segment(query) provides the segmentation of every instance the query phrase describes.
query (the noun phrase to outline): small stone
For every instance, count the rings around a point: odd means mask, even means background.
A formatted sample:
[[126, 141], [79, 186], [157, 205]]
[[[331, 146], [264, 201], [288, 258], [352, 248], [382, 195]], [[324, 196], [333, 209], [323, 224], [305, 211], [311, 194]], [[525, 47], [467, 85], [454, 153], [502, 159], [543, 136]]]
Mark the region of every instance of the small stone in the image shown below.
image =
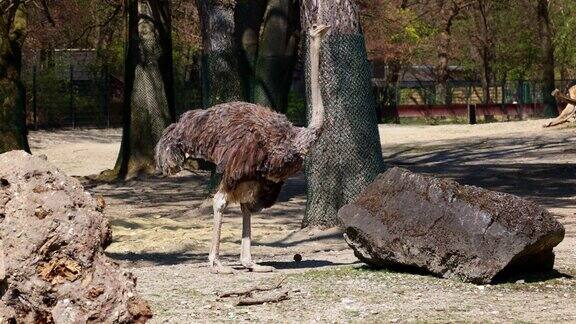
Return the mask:
[[342, 304], [349, 305], [355, 302], [351, 299], [347, 298], [343, 298], [341, 301]]

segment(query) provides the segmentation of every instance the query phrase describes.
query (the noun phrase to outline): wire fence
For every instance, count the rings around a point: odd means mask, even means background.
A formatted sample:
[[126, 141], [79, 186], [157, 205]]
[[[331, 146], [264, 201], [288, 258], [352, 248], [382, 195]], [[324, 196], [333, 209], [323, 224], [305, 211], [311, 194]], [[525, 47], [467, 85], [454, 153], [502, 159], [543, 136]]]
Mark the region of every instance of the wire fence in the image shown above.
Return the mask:
[[[27, 95], [26, 105], [27, 125], [30, 129], [71, 127], [96, 127], [105, 128], [122, 126], [124, 83], [122, 78], [110, 73], [106, 67], [93, 68], [74, 65], [44, 68], [32, 67], [29, 72], [22, 75]], [[174, 83], [176, 112], [178, 116], [189, 109], [200, 108], [202, 103], [199, 74], [198, 70], [192, 66], [187, 66], [176, 70]]]
[[[72, 127], [122, 127], [124, 83], [122, 78], [109, 72], [106, 66], [59, 65], [46, 68], [33, 67], [23, 74], [23, 79], [26, 89], [27, 124], [30, 129]], [[372, 79], [373, 89], [377, 103], [377, 113], [381, 122], [389, 122], [399, 117], [444, 116], [448, 110], [465, 114], [465, 105], [482, 105], [485, 101], [485, 94], [481, 83], [477, 81], [450, 81], [443, 87], [432, 81], [406, 81], [392, 84], [380, 79]], [[508, 81], [495, 83], [490, 88], [490, 104], [492, 109], [501, 107], [497, 114], [505, 116], [511, 107], [528, 108], [529, 114], [515, 112], [514, 117], [522, 118], [539, 114], [544, 100], [544, 87], [542, 82], [534, 81]], [[174, 67], [175, 102], [177, 116], [188, 110], [203, 107], [202, 61], [198, 59], [190, 65]], [[298, 125], [304, 125], [306, 113], [305, 88], [299, 75], [295, 76], [288, 100], [287, 116]], [[556, 80], [556, 88], [566, 91], [570, 85], [576, 84], [576, 80]]]
[[[441, 116], [448, 110], [459, 110], [463, 112], [466, 105], [479, 105], [490, 107], [492, 111], [504, 116], [513, 107], [530, 112], [529, 116], [539, 116], [543, 110], [545, 86], [543, 82], [537, 81], [507, 81], [495, 82], [489, 88], [489, 96], [486, 96], [484, 88], [480, 81], [449, 81], [444, 87], [433, 81], [411, 81], [392, 84], [380, 79], [373, 79], [373, 89], [377, 98], [379, 114], [382, 120], [386, 122], [398, 117]], [[556, 88], [566, 92], [569, 86], [575, 84], [575, 80], [556, 80]], [[513, 114], [519, 118], [527, 116], [527, 114]], [[500, 112], [495, 108], [501, 107]]]

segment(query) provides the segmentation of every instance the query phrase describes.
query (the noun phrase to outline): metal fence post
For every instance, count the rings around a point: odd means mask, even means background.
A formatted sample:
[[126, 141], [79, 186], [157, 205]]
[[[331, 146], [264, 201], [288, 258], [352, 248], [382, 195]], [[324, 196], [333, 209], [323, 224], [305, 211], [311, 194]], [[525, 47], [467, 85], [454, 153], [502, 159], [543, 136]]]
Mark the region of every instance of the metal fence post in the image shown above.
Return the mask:
[[505, 112], [508, 118], [508, 113], [506, 109], [506, 81], [507, 80], [503, 79], [501, 85], [501, 109], [504, 114]]
[[468, 121], [470, 125], [474, 125], [477, 123], [476, 116], [476, 104], [468, 104]]
[[37, 69], [36, 65], [33, 66], [32, 87], [32, 93], [33, 97], [32, 97], [33, 117], [34, 127], [36, 131], [38, 129], [37, 116]]
[[70, 104], [71, 122], [73, 130], [75, 127], [75, 120], [76, 118], [75, 113], [76, 115], [74, 104], [74, 86], [73, 82], [74, 76], [74, 66], [70, 64], [70, 68], [69, 91], [70, 99], [69, 106]]

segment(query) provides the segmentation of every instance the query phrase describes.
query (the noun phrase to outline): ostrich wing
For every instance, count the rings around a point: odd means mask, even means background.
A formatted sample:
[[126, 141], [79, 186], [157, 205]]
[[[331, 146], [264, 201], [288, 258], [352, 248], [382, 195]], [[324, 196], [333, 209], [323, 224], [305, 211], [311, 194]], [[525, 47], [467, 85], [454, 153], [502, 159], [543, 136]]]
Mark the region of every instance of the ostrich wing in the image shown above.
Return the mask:
[[204, 160], [215, 164], [218, 172], [223, 174], [223, 185], [226, 190], [233, 190], [240, 182], [268, 178], [275, 179], [279, 182], [291, 174], [300, 170], [302, 161], [293, 147], [294, 128], [285, 117], [266, 108], [252, 104], [240, 102], [232, 102], [215, 106], [207, 110], [196, 110], [185, 113], [178, 122], [167, 135], [177, 139], [182, 151], [188, 154], [191, 158]]

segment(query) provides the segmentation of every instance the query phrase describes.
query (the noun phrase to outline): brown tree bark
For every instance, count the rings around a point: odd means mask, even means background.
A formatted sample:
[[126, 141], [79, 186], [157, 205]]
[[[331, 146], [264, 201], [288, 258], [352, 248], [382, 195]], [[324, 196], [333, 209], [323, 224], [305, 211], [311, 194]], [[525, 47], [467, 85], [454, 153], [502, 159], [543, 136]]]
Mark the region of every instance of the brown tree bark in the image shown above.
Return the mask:
[[399, 104], [398, 99], [396, 93], [399, 88], [401, 80], [402, 66], [401, 62], [396, 60], [392, 60], [389, 65], [390, 72], [388, 76], [387, 85], [390, 90], [386, 92], [388, 96], [386, 102], [390, 103], [391, 110], [390, 115], [391, 121], [395, 124], [400, 124], [399, 110], [398, 108]]
[[463, 10], [471, 5], [472, 1], [462, 0], [445, 1], [443, 0], [435, 0], [435, 5], [438, 10], [440, 25], [439, 23], [440, 30], [437, 48], [437, 55], [438, 59], [436, 67], [436, 99], [438, 104], [449, 104], [451, 95], [449, 92], [448, 82], [450, 77], [449, 70], [449, 63], [451, 59], [451, 54], [453, 43], [452, 29], [455, 21], [461, 15]]
[[300, 27], [298, 1], [288, 0], [268, 0], [261, 31], [256, 64], [255, 69], [254, 102], [272, 108], [277, 111], [285, 113], [287, 108], [288, 98], [297, 52], [299, 40]]
[[234, 13], [236, 2], [235, 0], [198, 0], [198, 6], [200, 14], [202, 41], [202, 60], [203, 104], [205, 108], [221, 103], [244, 99], [241, 85], [238, 60], [238, 48], [234, 40], [235, 30], [235, 24]]
[[537, 13], [540, 36], [542, 55], [542, 69], [543, 95], [545, 108], [544, 113], [546, 117], [552, 118], [558, 116], [558, 112], [555, 100], [551, 94], [556, 87], [555, 84], [555, 62], [553, 36], [552, 28], [549, 13], [549, 0], [538, 0], [536, 11]]
[[124, 124], [122, 144], [115, 170], [116, 175], [120, 178], [132, 178], [142, 174], [151, 174], [155, 173], [154, 149], [164, 130], [175, 118], [172, 51], [170, 5], [169, 0], [128, 0], [127, 4], [128, 20], [128, 34], [127, 51], [125, 64], [124, 115]]
[[252, 102], [269, 107], [284, 113], [287, 107], [287, 103], [298, 47], [300, 33], [299, 10], [299, 1], [289, 0], [238, 0], [235, 7], [235, 41], [239, 49], [238, 60], [244, 98], [245, 101]]
[[[492, 16], [494, 10], [495, 3], [490, 1], [480, 0], [476, 0], [472, 8], [469, 12], [473, 27], [469, 32], [470, 41], [473, 51], [473, 55], [480, 69], [480, 79], [483, 91], [483, 103], [488, 104], [492, 103], [492, 99], [491, 88], [493, 80], [493, 71], [492, 66], [495, 55], [494, 52], [494, 36]], [[486, 120], [491, 121], [494, 117], [489, 115], [485, 115]]]
[[[444, 14], [448, 16], [446, 22], [442, 31], [440, 32], [437, 50], [438, 52], [438, 60], [436, 68], [436, 98], [441, 98], [442, 102], [436, 102], [439, 104], [446, 104], [446, 98], [448, 94], [447, 85], [449, 78], [449, 53], [451, 49], [451, 35], [452, 21], [458, 13], [451, 10], [449, 14]], [[443, 9], [443, 11], [449, 11], [444, 9]]]
[[236, 46], [239, 47], [238, 56], [238, 63], [244, 100], [248, 102], [254, 102], [255, 73], [259, 47], [259, 42], [262, 24], [268, 0], [237, 0], [234, 12], [235, 18], [235, 38]]
[[21, 150], [30, 151], [27, 136], [25, 109], [25, 89], [20, 77], [22, 64], [22, 47], [26, 35], [27, 21], [27, 10], [24, 1], [13, 0], [0, 2], [0, 153], [12, 150]]
[[[322, 46], [320, 79], [321, 89], [326, 109], [325, 116], [324, 130], [318, 142], [309, 153], [306, 162], [306, 169], [308, 196], [306, 212], [302, 226], [307, 227], [311, 226], [328, 227], [338, 225], [337, 212], [344, 205], [352, 201], [383, 169], [382, 155], [377, 125], [376, 104], [372, 91], [371, 74], [356, 4], [354, 0], [304, 0], [302, 10], [302, 28], [305, 34], [315, 22], [328, 25], [332, 27]], [[311, 82], [307, 74], [307, 83]]]

